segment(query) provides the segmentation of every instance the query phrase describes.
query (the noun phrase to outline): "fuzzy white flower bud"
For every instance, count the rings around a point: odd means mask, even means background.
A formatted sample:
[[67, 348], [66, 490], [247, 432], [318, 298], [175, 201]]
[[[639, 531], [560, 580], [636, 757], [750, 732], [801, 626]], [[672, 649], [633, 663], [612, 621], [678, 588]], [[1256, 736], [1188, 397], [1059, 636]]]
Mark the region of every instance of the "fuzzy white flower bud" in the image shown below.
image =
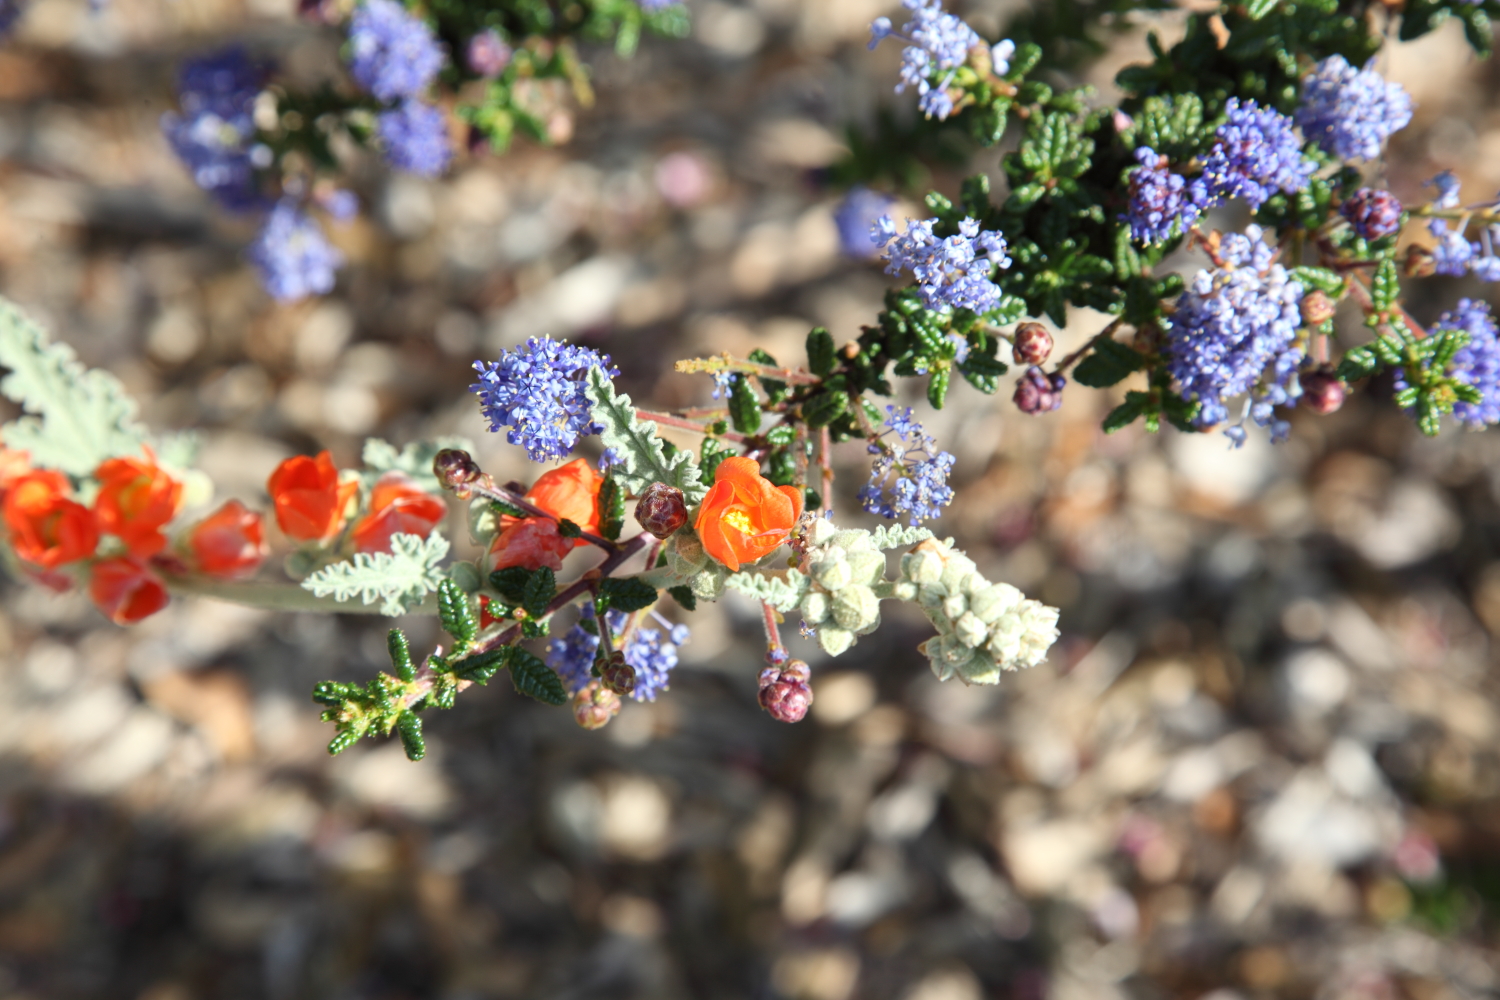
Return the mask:
[[853, 583], [871, 586], [883, 580], [886, 563], [884, 554], [878, 551], [854, 551], [847, 557]]
[[978, 647], [988, 639], [989, 631], [985, 624], [971, 612], [965, 612], [954, 623], [954, 633], [964, 645], [973, 648]]
[[819, 585], [830, 591], [837, 591], [845, 587], [851, 582], [853, 574], [843, 550], [832, 548], [818, 553], [808, 564], [813, 578]]
[[829, 542], [837, 533], [836, 527], [827, 518], [817, 517], [807, 528], [805, 537], [810, 546], [822, 546]]
[[820, 646], [831, 656], [837, 656], [848, 650], [854, 643], [855, 636], [851, 631], [831, 625], [825, 625], [819, 629], [817, 634]]
[[944, 566], [942, 558], [936, 552], [919, 547], [903, 556], [901, 563], [902, 576], [918, 585], [927, 586], [937, 584], [942, 576]]
[[859, 634], [866, 634], [879, 625], [879, 600], [868, 586], [852, 584], [839, 591], [832, 603], [832, 616], [839, 626]]
[[817, 590], [810, 590], [804, 597], [801, 604], [801, 611], [804, 621], [810, 625], [817, 625], [825, 621], [829, 615], [830, 607], [829, 597], [825, 592]]

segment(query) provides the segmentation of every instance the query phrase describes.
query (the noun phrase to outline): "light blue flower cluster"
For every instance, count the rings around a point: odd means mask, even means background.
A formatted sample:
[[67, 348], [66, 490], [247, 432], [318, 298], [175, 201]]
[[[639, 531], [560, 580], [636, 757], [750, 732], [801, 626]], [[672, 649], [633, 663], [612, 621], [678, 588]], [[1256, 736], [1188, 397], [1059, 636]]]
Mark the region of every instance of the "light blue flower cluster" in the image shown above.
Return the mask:
[[1495, 320], [1486, 302], [1461, 298], [1454, 310], [1442, 315], [1431, 331], [1463, 330], [1469, 333], [1469, 342], [1454, 355], [1450, 371], [1458, 380], [1479, 390], [1483, 398], [1479, 404], [1457, 402], [1454, 408], [1455, 417], [1469, 426], [1478, 427], [1500, 423], [1500, 341]]
[[898, 236], [890, 216], [881, 216], [870, 232], [876, 246], [885, 247], [886, 273], [894, 275], [908, 269], [915, 276], [925, 308], [936, 311], [964, 308], [981, 315], [998, 308], [1003, 293], [991, 277], [995, 267], [1008, 268], [1011, 264], [1004, 237], [998, 231], [981, 231], [979, 222], [967, 217], [959, 224], [959, 233], [945, 238], [937, 237], [932, 230], [938, 219], [909, 220], [905, 232]]
[[[1500, 261], [1495, 252], [1495, 244], [1500, 241], [1500, 225], [1491, 225], [1480, 229], [1480, 241], [1472, 242], [1465, 236], [1465, 226], [1461, 225], [1456, 229], [1451, 228], [1447, 219], [1435, 218], [1428, 221], [1428, 229], [1437, 242], [1430, 251], [1435, 273], [1458, 277], [1468, 273], [1486, 281], [1500, 281]], [[1456, 209], [1460, 203], [1460, 181], [1451, 171], [1442, 171], [1423, 185], [1437, 188], [1437, 196], [1432, 203], [1433, 208], [1445, 210]]]
[[[880, 17], [871, 24], [871, 49], [886, 37], [897, 37], [909, 43], [903, 52], [900, 81], [895, 88], [896, 93], [903, 93], [908, 86], [916, 88], [919, 95], [919, 107], [927, 116], [945, 120], [955, 109], [948, 87], [957, 69], [968, 61], [971, 51], [985, 44], [982, 38], [960, 18], [943, 10], [941, 0], [902, 0], [902, 5], [912, 12], [912, 17], [897, 34], [889, 18]], [[1009, 61], [1015, 50], [1015, 44], [1008, 39], [988, 48], [993, 73], [1002, 75], [1009, 71]]]
[[179, 74], [178, 93], [181, 113], [165, 113], [160, 121], [167, 141], [190, 172], [195, 183], [220, 204], [231, 211], [246, 211], [264, 205], [257, 187], [256, 168], [270, 163], [270, 150], [257, 143], [253, 112], [255, 100], [266, 78], [263, 68], [253, 63], [243, 48], [233, 47], [185, 62]]
[[869, 481], [859, 492], [860, 505], [868, 512], [892, 519], [907, 516], [909, 525], [916, 526], [923, 520], [938, 517], [954, 496], [954, 491], [947, 484], [947, 479], [956, 460], [952, 454], [936, 449], [936, 442], [913, 417], [911, 408], [887, 406], [886, 433], [894, 432], [896, 439], [879, 444], [873, 442], [868, 446], [871, 454], [876, 456]]
[[[1220, 252], [1225, 267], [1200, 271], [1180, 299], [1165, 328], [1167, 366], [1185, 398], [1200, 402], [1196, 423], [1203, 428], [1229, 419], [1226, 399], [1248, 393], [1252, 396], [1251, 416], [1259, 425], [1271, 427], [1273, 439], [1281, 439], [1289, 429], [1283, 421], [1274, 420], [1274, 406], [1292, 404], [1301, 394], [1295, 375], [1305, 356], [1295, 340], [1300, 321], [1299, 302], [1304, 290], [1274, 259], [1274, 250], [1263, 241], [1261, 227], [1251, 225], [1244, 233], [1225, 236]], [[1245, 438], [1242, 427], [1230, 428], [1230, 438], [1238, 444]]]
[[543, 462], [564, 457], [572, 451], [579, 437], [600, 432], [600, 427], [592, 420], [591, 405], [584, 388], [589, 368], [598, 366], [612, 376], [620, 374], [607, 355], [548, 338], [531, 338], [527, 344], [504, 353], [496, 363], [474, 362], [481, 379], [469, 388], [480, 397], [483, 414], [490, 422], [492, 432], [508, 425], [507, 441], [525, 448], [532, 461]]
[[836, 208], [833, 216], [839, 235], [842, 250], [847, 255], [858, 258], [872, 258], [879, 255], [879, 248], [871, 230], [881, 217], [885, 216], [895, 199], [890, 196], [860, 185], [851, 189]]
[[358, 83], [381, 101], [398, 103], [378, 116], [377, 127], [387, 161], [396, 168], [425, 176], [436, 176], [446, 169], [451, 157], [445, 118], [439, 109], [419, 99], [445, 64], [445, 55], [430, 27], [395, 0], [365, 0], [354, 12], [349, 29], [349, 70]]
[[1301, 103], [1294, 118], [1306, 137], [1325, 151], [1343, 160], [1373, 160], [1379, 158], [1385, 139], [1411, 122], [1412, 99], [1399, 84], [1386, 80], [1369, 65], [1358, 71], [1341, 56], [1333, 55], [1318, 63], [1302, 83]]
[[[628, 616], [621, 611], [609, 610], [605, 617], [616, 645], [624, 654], [625, 662], [635, 670], [635, 685], [631, 695], [638, 702], [655, 701], [658, 695], [669, 688], [670, 672], [678, 664], [678, 648], [690, 640], [690, 631], [686, 625], [671, 623], [653, 611], [652, 615], [664, 629], [637, 626], [621, 648], [619, 644]], [[562, 638], [550, 640], [545, 661], [557, 673], [571, 695], [585, 688], [593, 678], [592, 668], [600, 640], [596, 632], [587, 630], [580, 622], [569, 629]], [[582, 619], [595, 622], [595, 614], [592, 604], [582, 609]]]
[[1304, 158], [1290, 119], [1271, 108], [1259, 108], [1254, 101], [1242, 102], [1232, 97], [1226, 104], [1227, 119], [1216, 131], [1212, 146], [1203, 159], [1203, 172], [1192, 180], [1171, 171], [1166, 159], [1147, 146], [1136, 149], [1136, 160], [1142, 165], [1132, 170], [1127, 214], [1133, 239], [1142, 242], [1161, 242], [1188, 229], [1204, 211], [1231, 198], [1243, 198], [1254, 211], [1276, 192], [1293, 193], [1304, 189], [1316, 164]]
[[337, 269], [344, 263], [343, 255], [327, 241], [319, 224], [302, 212], [294, 200], [287, 199], [277, 204], [269, 214], [259, 234], [247, 250], [247, 256], [257, 269], [266, 290], [279, 301], [290, 301], [327, 293], [333, 289]]

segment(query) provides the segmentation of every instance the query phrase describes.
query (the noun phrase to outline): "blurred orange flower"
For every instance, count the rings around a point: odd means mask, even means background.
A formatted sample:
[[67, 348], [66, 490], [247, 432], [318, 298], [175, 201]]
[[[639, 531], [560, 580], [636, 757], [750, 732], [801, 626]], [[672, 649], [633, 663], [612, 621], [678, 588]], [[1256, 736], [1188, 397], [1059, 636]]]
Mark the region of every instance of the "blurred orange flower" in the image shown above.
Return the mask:
[[295, 540], [324, 540], [337, 533], [345, 522], [344, 509], [359, 487], [355, 481], [341, 483], [330, 453], [325, 450], [315, 457], [295, 456], [284, 461], [273, 472], [268, 481], [268, 489], [274, 504], [277, 522], [284, 534]]
[[405, 473], [394, 470], [385, 473], [378, 479], [372, 491], [370, 513], [355, 524], [352, 533], [357, 552], [390, 552], [391, 536], [398, 533], [414, 534], [425, 538], [447, 514], [447, 503], [441, 498], [425, 492]]
[[267, 556], [262, 514], [247, 509], [239, 500], [229, 500], [216, 511], [192, 527], [187, 534], [187, 542], [195, 569], [208, 575], [232, 578], [252, 575]]
[[182, 495], [182, 484], [175, 480], [157, 465], [153, 454], [148, 449], [146, 459], [112, 458], [101, 463], [94, 474], [101, 487], [95, 501], [94, 512], [100, 532], [120, 537], [131, 555], [144, 558], [155, 554], [165, 547], [166, 539], [161, 530], [176, 514]]
[[32, 470], [29, 464], [29, 453], [25, 451], [0, 448], [0, 503], [2, 503], [12, 483]]
[[133, 624], [161, 610], [168, 602], [169, 596], [161, 580], [139, 559], [127, 557], [117, 557], [98, 561], [92, 567], [89, 589], [91, 598], [103, 613], [117, 624]]
[[93, 512], [70, 498], [71, 490], [69, 480], [63, 473], [53, 470], [34, 470], [13, 479], [4, 499], [4, 520], [16, 555], [24, 561], [48, 570], [64, 564], [91, 557], [98, 545], [99, 533]]
[[736, 572], [742, 564], [756, 562], [780, 546], [800, 516], [802, 508], [802, 493], [794, 486], [776, 486], [760, 475], [758, 462], [746, 457], [732, 457], [723, 460], [717, 467], [714, 485], [703, 500], [695, 526], [707, 553]]
[[[599, 532], [598, 494], [603, 481], [602, 475], [585, 459], [576, 459], [563, 466], [543, 474], [525, 495], [526, 501], [558, 518], [572, 521], [584, 531], [595, 534]], [[588, 544], [582, 539], [563, 538], [559, 533], [557, 523], [549, 518], [538, 517], [516, 518], [506, 516], [501, 518], [501, 530], [492, 545], [493, 570], [520, 565], [532, 570], [546, 565], [555, 571], [561, 569], [561, 560], [574, 546]]]

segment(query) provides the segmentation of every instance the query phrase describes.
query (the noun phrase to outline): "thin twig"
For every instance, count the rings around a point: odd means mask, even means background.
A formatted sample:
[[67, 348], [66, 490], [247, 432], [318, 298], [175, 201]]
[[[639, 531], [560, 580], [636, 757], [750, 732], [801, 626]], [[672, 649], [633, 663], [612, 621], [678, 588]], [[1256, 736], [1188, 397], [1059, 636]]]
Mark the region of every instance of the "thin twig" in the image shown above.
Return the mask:
[[754, 375], [760, 378], [792, 384], [809, 385], [821, 384], [822, 378], [799, 368], [782, 368], [734, 358], [726, 352], [721, 356], [680, 360], [675, 364], [675, 370], [684, 373], [711, 373], [731, 371]]
[[[514, 507], [524, 511], [531, 516], [545, 517], [555, 522], [560, 520], [557, 516], [527, 501], [524, 497], [505, 487], [488, 485], [482, 482], [467, 484], [471, 492]], [[614, 552], [620, 544], [580, 529], [579, 537], [607, 551]]]
[[1124, 324], [1124, 318], [1117, 318], [1079, 348], [1062, 359], [1053, 371], [1058, 374], [1063, 373], [1085, 354], [1104, 340], [1112, 338], [1113, 334]]
[[762, 600], [763, 620], [766, 634], [768, 649], [768, 660], [774, 661], [778, 652], [784, 652], [785, 648], [779, 633], [778, 611], [768, 602]]
[[[834, 476], [831, 464], [831, 436], [828, 426], [820, 427], [819, 448], [819, 461], [821, 477], [820, 482], [820, 495], [825, 512], [832, 514], [833, 506], [833, 482]], [[860, 411], [856, 402], [856, 412]]]
[[[678, 416], [637, 408], [636, 415], [638, 419], [655, 422], [660, 425], [694, 432], [706, 435], [711, 434], [706, 424]], [[741, 444], [747, 439], [743, 433], [727, 430], [720, 433], [714, 433], [713, 436]]]

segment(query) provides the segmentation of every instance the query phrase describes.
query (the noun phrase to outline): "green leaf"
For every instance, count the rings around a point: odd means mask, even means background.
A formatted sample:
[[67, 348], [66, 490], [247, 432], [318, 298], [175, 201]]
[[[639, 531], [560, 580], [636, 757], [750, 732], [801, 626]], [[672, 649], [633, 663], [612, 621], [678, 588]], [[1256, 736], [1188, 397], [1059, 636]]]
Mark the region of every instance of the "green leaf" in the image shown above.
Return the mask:
[[533, 571], [527, 581], [523, 591], [521, 605], [532, 619], [543, 619], [548, 613], [548, 606], [557, 594], [555, 572], [549, 567], [543, 566]]
[[668, 588], [668, 592], [679, 605], [688, 611], [696, 611], [697, 599], [688, 585], [679, 585]]
[[[761, 376], [756, 377], [772, 403], [778, 403], [787, 396], [787, 384], [783, 381]], [[770, 353], [758, 347], [749, 352], [748, 359], [757, 363], [773, 367], [779, 367], [779, 363]]]
[[558, 675], [535, 655], [519, 647], [511, 647], [513, 651], [509, 658], [508, 666], [513, 684], [519, 693], [550, 705], [559, 706], [567, 703], [568, 695]]
[[411, 659], [408, 638], [400, 628], [392, 628], [388, 634], [388, 651], [392, 664], [401, 680], [409, 682], [415, 678], [416, 669]]
[[1371, 295], [1375, 311], [1384, 313], [1395, 305], [1400, 293], [1399, 274], [1394, 260], [1387, 258], [1379, 263], [1372, 282]]
[[598, 596], [596, 604], [599, 611], [611, 608], [626, 612], [633, 612], [648, 607], [658, 599], [658, 590], [636, 577], [609, 577], [600, 581]]
[[403, 748], [409, 760], [414, 762], [422, 760], [426, 753], [422, 722], [419, 716], [409, 710], [401, 713], [396, 724]]
[[511, 566], [491, 572], [489, 579], [492, 585], [511, 606], [520, 606], [524, 600], [525, 588], [533, 572], [521, 566]]
[[145, 428], [136, 422], [137, 407], [117, 378], [101, 370], [84, 368], [69, 345], [49, 343], [48, 335], [10, 302], [0, 298], [0, 366], [11, 370], [0, 382], [0, 391], [28, 414], [6, 424], [0, 432], [7, 447], [28, 452], [32, 466], [59, 470], [79, 477], [88, 475], [106, 458], [139, 454], [148, 437]]
[[1102, 428], [1107, 433], [1112, 433], [1127, 426], [1145, 414], [1151, 402], [1151, 397], [1146, 393], [1132, 391], [1127, 393], [1125, 402], [1113, 409], [1103, 421]]
[[348, 561], [332, 564], [304, 579], [301, 586], [320, 597], [330, 596], [339, 601], [359, 600], [368, 606], [380, 602], [382, 614], [389, 616], [401, 615], [414, 609], [426, 595], [436, 590], [446, 577], [439, 565], [450, 549], [449, 542], [435, 532], [425, 539], [413, 534], [399, 533], [391, 537], [392, 552], [386, 553], [357, 553]]
[[386, 471], [400, 471], [414, 480], [418, 488], [433, 494], [442, 494], [443, 490], [433, 471], [433, 460], [438, 452], [445, 449], [454, 449], [472, 452], [475, 446], [469, 439], [458, 436], [448, 436], [429, 441], [411, 442], [398, 451], [393, 445], [379, 438], [367, 438], [362, 453], [363, 470], [360, 477], [367, 489]]
[[1491, 18], [1482, 6], [1469, 6], [1459, 12], [1459, 16], [1463, 19], [1465, 36], [1474, 51], [1482, 58], [1489, 58], [1493, 45], [1493, 30]]
[[481, 684], [487, 683], [498, 671], [504, 667], [514, 647], [507, 646], [466, 657], [452, 664], [449, 670], [455, 677]]
[[749, 379], [743, 375], [736, 375], [731, 384], [728, 395], [728, 409], [736, 430], [744, 434], [754, 434], [759, 430], [761, 423], [761, 402], [756, 395]]
[[914, 527], [898, 525], [882, 525], [871, 531], [872, 541], [876, 548], [884, 550], [908, 546], [933, 536], [931, 530], [924, 527]]
[[718, 439], [705, 436], [700, 449], [700, 466], [702, 481], [706, 484], [711, 484], [719, 464], [726, 458], [734, 454], [734, 450], [723, 445]]
[[982, 353], [976, 349], [971, 349], [966, 359], [958, 365], [958, 369], [975, 388], [986, 394], [992, 394], [998, 390], [1000, 377], [1008, 371], [1008, 366], [994, 357]]
[[1276, 7], [1280, 0], [1248, 0], [1245, 11], [1251, 20], [1256, 21], [1263, 19]]
[[503, 499], [493, 498], [490, 502], [490, 506], [497, 514], [520, 518], [527, 518], [535, 515]]
[[1133, 372], [1143, 369], [1147, 363], [1146, 357], [1133, 349], [1116, 341], [1106, 338], [1098, 343], [1091, 354], [1080, 362], [1074, 372], [1074, 380], [1082, 385], [1099, 388], [1115, 385]]
[[679, 449], [669, 458], [654, 422], [638, 420], [629, 396], [616, 393], [608, 376], [600, 368], [590, 368], [586, 391], [593, 405], [593, 417], [603, 428], [601, 438], [606, 448], [615, 448], [625, 461], [612, 467], [612, 472], [631, 494], [640, 495], [654, 482], [662, 482], [682, 490], [689, 506], [697, 504], [707, 492], [691, 453]]
[[605, 539], [618, 540], [623, 529], [625, 514], [625, 492], [611, 472], [607, 472], [601, 485], [597, 500], [600, 522], [600, 533]]
[[808, 334], [806, 340], [806, 351], [811, 372], [820, 377], [826, 377], [832, 372], [835, 361], [835, 343], [829, 331], [822, 327], [815, 327]]
[[1291, 269], [1291, 277], [1308, 289], [1316, 288], [1330, 295], [1336, 295], [1342, 291], [1344, 286], [1344, 279], [1331, 270], [1325, 268], [1308, 266], [1302, 266]]
[[576, 539], [582, 537], [582, 529], [577, 523], [565, 518], [559, 518], [558, 523], [558, 533], [560, 537], [572, 539]]
[[356, 744], [363, 734], [362, 730], [351, 728], [338, 730], [328, 745], [327, 750], [330, 755], [336, 755]]
[[830, 424], [846, 411], [850, 399], [846, 392], [838, 390], [822, 391], [803, 402], [802, 407], [803, 419], [810, 428], [818, 428]]
[[730, 574], [725, 581], [726, 586], [746, 595], [769, 603], [779, 611], [786, 612], [796, 607], [807, 591], [810, 578], [794, 569], [789, 569], [776, 573], [767, 573], [747, 571]]
[[[442, 626], [461, 647], [472, 643], [479, 631], [478, 624], [472, 612], [469, 601], [469, 596], [451, 579], [445, 579], [438, 586], [438, 605], [439, 615]], [[393, 636], [399, 630], [393, 630]]]
[[929, 377], [927, 392], [927, 397], [932, 406], [936, 409], [941, 409], [944, 404], [949, 387], [951, 375], [949, 368], [940, 368], [932, 371]]

